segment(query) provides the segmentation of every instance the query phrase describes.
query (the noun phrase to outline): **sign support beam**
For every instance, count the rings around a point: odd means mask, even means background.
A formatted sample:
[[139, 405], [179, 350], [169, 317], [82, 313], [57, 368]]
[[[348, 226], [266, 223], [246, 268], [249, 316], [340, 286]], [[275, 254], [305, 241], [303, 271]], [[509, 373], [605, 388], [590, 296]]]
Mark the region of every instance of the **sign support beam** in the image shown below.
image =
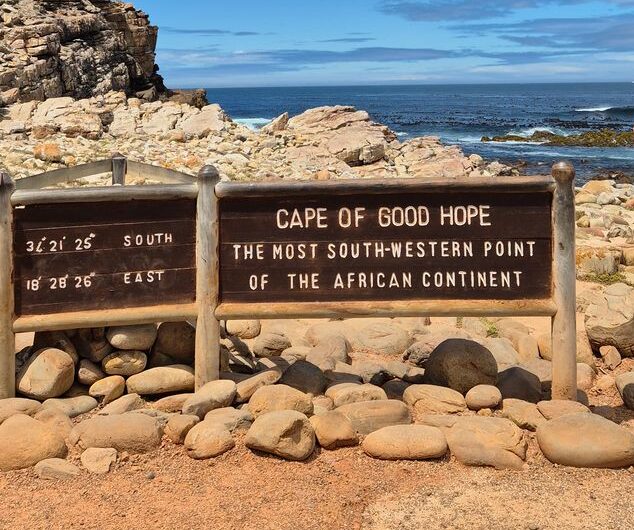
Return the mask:
[[219, 296], [219, 259], [218, 252], [219, 230], [219, 202], [215, 192], [216, 185], [220, 180], [220, 175], [214, 166], [205, 166], [199, 171], [198, 178], [196, 256], [197, 275], [196, 280], [196, 301], [198, 308], [195, 347], [195, 386], [197, 390], [206, 383], [219, 378], [220, 362], [220, 325], [215, 313]]
[[0, 172], [0, 399], [14, 397], [15, 393], [15, 335], [13, 331], [14, 303], [14, 296], [12, 279], [13, 273], [13, 215], [11, 203], [11, 196], [15, 188], [14, 181], [6, 174]]
[[575, 233], [575, 210], [573, 185], [576, 172], [570, 163], [560, 162], [553, 166], [552, 175], [556, 183], [553, 205], [553, 298], [558, 310], [552, 319], [551, 340], [553, 363], [552, 399], [577, 400], [576, 349], [576, 286]]

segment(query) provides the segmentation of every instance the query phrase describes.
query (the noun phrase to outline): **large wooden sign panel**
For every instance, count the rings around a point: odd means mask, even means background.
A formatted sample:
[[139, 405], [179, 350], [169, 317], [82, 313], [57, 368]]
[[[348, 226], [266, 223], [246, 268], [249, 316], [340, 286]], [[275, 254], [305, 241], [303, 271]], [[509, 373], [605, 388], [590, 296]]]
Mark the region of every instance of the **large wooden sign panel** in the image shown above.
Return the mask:
[[360, 191], [345, 195], [317, 193], [312, 194], [306, 189], [294, 196], [270, 197], [229, 196], [220, 200], [220, 303], [252, 303], [423, 300], [486, 300], [547, 299], [552, 296], [552, 193], [544, 190], [513, 193], [493, 187], [471, 191], [424, 192], [392, 189], [380, 194]]
[[168, 304], [193, 303], [195, 299], [195, 283], [196, 201], [191, 199], [84, 203], [38, 204], [14, 209], [14, 286], [16, 316], [44, 315], [58, 313], [153, 306]]

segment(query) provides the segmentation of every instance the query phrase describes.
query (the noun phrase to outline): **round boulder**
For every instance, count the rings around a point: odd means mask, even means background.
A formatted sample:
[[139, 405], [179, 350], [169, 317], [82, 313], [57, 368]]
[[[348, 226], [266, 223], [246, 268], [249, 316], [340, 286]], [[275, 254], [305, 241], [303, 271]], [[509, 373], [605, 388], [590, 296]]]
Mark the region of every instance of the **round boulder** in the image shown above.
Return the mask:
[[22, 394], [29, 397], [41, 400], [58, 397], [68, 391], [74, 382], [75, 366], [72, 357], [67, 353], [61, 350], [53, 348], [46, 348], [36, 352], [21, 369], [17, 376], [16, 381], [17, 390]]
[[634, 465], [634, 435], [624, 428], [598, 415], [585, 413], [578, 413], [562, 416], [549, 421], [540, 426], [537, 431], [537, 438], [540, 448], [548, 460], [556, 464], [586, 468], [619, 468]]
[[127, 378], [126, 385], [128, 393], [136, 393], [140, 395], [152, 395], [192, 391], [195, 383], [194, 378], [194, 372], [191, 367], [184, 365], [174, 365], [170, 366], [153, 368]]
[[487, 408], [492, 409], [498, 407], [502, 400], [502, 395], [499, 389], [492, 385], [477, 385], [469, 390], [465, 397], [465, 399], [468, 409], [476, 411]]
[[216, 423], [203, 421], [194, 426], [186, 435], [184, 443], [188, 456], [195, 459], [206, 459], [218, 456], [226, 452], [234, 447], [235, 443], [229, 431], [221, 425]]
[[232, 320], [226, 322], [225, 327], [227, 334], [230, 335], [236, 336], [242, 339], [252, 339], [257, 337], [261, 331], [261, 324], [259, 320]]
[[120, 375], [126, 377], [140, 373], [145, 369], [147, 362], [147, 357], [145, 353], [141, 351], [125, 350], [127, 351], [115, 351], [104, 358], [102, 362], [102, 367], [105, 373], [109, 375]]
[[448, 339], [439, 344], [432, 352], [425, 365], [425, 381], [430, 384], [448, 387], [464, 394], [477, 385], [495, 385], [498, 369], [496, 359], [489, 350], [477, 342], [465, 339]]
[[446, 439], [440, 428], [422, 425], [397, 425], [382, 428], [369, 434], [362, 443], [362, 448], [366, 454], [375, 458], [389, 460], [420, 460], [444, 457], [448, 448]]
[[308, 418], [300, 412], [293, 410], [279, 410], [272, 412], [266, 413], [256, 418], [245, 438], [245, 445], [251, 449], [271, 454], [290, 460], [302, 461], [307, 459], [313, 452], [315, 447], [315, 432]]
[[262, 415], [273, 411], [288, 410], [293, 410], [308, 415], [313, 414], [313, 406], [311, 396], [286, 385], [277, 384], [273, 385], [263, 386], [256, 391], [249, 401], [249, 409], [256, 418]]

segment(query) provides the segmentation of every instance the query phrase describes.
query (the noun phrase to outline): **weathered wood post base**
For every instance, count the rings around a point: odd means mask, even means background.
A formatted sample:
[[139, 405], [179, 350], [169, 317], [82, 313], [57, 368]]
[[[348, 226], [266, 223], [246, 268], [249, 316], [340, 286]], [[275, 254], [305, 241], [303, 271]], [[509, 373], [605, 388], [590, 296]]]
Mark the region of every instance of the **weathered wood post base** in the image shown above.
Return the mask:
[[218, 299], [219, 288], [218, 277], [219, 262], [218, 253], [219, 227], [219, 217], [218, 200], [215, 193], [215, 188], [220, 179], [217, 169], [212, 166], [205, 166], [199, 171], [198, 178], [196, 264], [197, 268], [196, 283], [196, 298], [198, 311], [195, 348], [195, 385], [197, 389], [206, 383], [219, 378], [220, 360], [220, 325], [215, 315]]
[[15, 396], [15, 336], [13, 330], [14, 300], [12, 277], [12, 263], [13, 245], [12, 226], [13, 220], [11, 201], [11, 196], [15, 188], [13, 181], [8, 175], [0, 172], [0, 399]]
[[576, 276], [575, 243], [575, 222], [574, 185], [575, 171], [571, 163], [561, 162], [553, 166], [552, 175], [556, 183], [553, 205], [553, 260], [554, 264], [553, 277], [553, 298], [558, 310], [552, 319], [552, 399], [577, 400], [576, 353]]
[[114, 153], [112, 156], [112, 185], [125, 185], [127, 169], [127, 159], [122, 155], [118, 153]]

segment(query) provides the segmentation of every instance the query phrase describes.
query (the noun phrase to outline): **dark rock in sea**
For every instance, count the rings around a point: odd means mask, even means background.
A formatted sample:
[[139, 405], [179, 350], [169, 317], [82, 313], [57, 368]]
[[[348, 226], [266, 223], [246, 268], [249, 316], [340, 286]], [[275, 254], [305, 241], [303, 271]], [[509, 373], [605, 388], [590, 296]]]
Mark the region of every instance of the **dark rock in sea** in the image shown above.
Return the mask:
[[182, 104], [186, 104], [201, 109], [209, 104], [206, 90], [202, 89], [179, 89], [177, 90], [169, 90], [165, 99]]
[[634, 147], [634, 131], [622, 131], [610, 129], [603, 129], [596, 131], [590, 131], [574, 135], [567, 136], [555, 134], [547, 131], [536, 131], [529, 137], [514, 135], [509, 135], [490, 137], [484, 136], [480, 141], [487, 142], [526, 142], [539, 143], [551, 146], [603, 147]]

